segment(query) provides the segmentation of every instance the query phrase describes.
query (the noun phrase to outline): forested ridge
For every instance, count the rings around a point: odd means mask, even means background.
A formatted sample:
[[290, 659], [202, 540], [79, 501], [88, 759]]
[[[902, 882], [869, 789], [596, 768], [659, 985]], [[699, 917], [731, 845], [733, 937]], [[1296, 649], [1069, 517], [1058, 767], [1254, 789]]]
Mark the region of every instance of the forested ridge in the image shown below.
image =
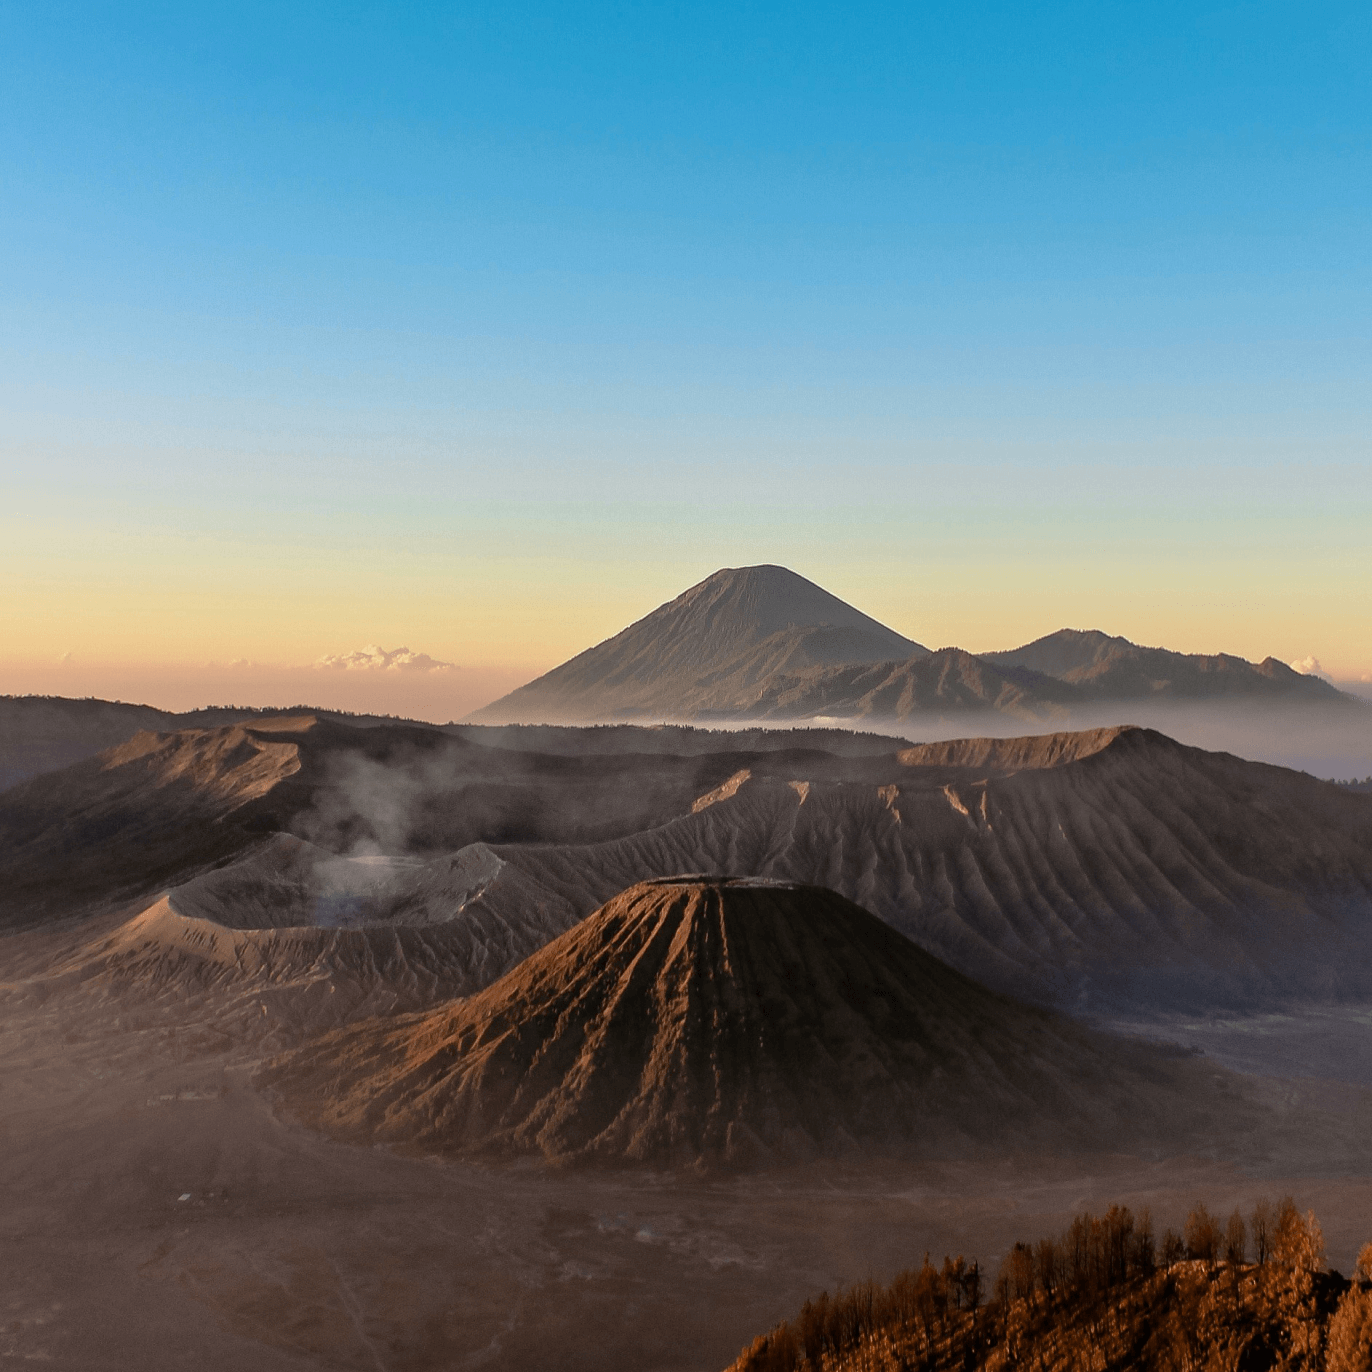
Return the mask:
[[977, 1262], [958, 1257], [900, 1272], [888, 1286], [869, 1282], [807, 1301], [798, 1316], [754, 1340], [728, 1372], [919, 1372], [1022, 1369], [1050, 1372], [1156, 1369], [1160, 1372], [1372, 1372], [1372, 1242], [1364, 1247], [1351, 1280], [1325, 1268], [1321, 1229], [1312, 1213], [1303, 1217], [1290, 1200], [1259, 1204], [1247, 1218], [1235, 1211], [1226, 1223], [1198, 1204], [1179, 1235], [1169, 1229], [1158, 1239], [1148, 1214], [1114, 1206], [1104, 1216], [1080, 1215], [1058, 1236], [1015, 1244], [991, 1282]]

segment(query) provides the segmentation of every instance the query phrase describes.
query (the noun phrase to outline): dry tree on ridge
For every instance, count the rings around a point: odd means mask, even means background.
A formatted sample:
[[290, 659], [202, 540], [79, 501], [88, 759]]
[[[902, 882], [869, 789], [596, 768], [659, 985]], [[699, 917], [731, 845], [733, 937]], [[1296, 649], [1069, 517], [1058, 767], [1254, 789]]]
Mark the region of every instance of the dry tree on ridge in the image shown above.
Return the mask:
[[[756, 1339], [729, 1372], [924, 1372], [1031, 1367], [1049, 1372], [1068, 1369], [1263, 1372], [1372, 1372], [1372, 1242], [1363, 1248], [1352, 1280], [1326, 1270], [1320, 1224], [1287, 1199], [1274, 1206], [1262, 1201], [1247, 1220], [1236, 1210], [1224, 1225], [1201, 1203], [1188, 1214], [1182, 1237], [1169, 1230], [1158, 1248], [1149, 1214], [1114, 1205], [1104, 1216], [1081, 1214], [1058, 1236], [1014, 1244], [1002, 1263], [987, 1305], [981, 1305], [982, 1269], [960, 1257], [902, 1272], [887, 1286], [869, 1282], [807, 1301], [797, 1318]], [[1257, 1261], [1248, 1261], [1251, 1233]]]

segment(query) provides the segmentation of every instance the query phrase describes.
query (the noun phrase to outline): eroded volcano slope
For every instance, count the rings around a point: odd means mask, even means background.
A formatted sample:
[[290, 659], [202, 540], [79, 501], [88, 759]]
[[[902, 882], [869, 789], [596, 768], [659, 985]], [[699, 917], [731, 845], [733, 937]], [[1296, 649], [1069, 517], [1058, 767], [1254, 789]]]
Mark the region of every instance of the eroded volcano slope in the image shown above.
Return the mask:
[[[1372, 799], [1291, 771], [1183, 746], [1147, 729], [1116, 729], [1015, 740], [973, 740], [913, 748], [890, 760], [885, 782], [833, 781], [799, 767], [790, 780], [741, 772], [686, 816], [641, 834], [598, 845], [494, 847], [528, 892], [530, 883], [575, 918], [637, 881], [677, 870], [732, 872], [828, 886], [862, 904], [958, 969], [1004, 992], [1079, 1009], [1252, 1007], [1291, 997], [1360, 998], [1372, 991]], [[504, 898], [498, 879], [479, 898], [497, 904]]]
[[[633, 752], [634, 736], [607, 752], [596, 730], [583, 730], [587, 754], [574, 753], [575, 737], [550, 754], [526, 746], [488, 746], [440, 730], [406, 725], [354, 727], [306, 715], [166, 733], [145, 732], [92, 758], [27, 781], [0, 794], [0, 928], [31, 925], [139, 900], [253, 852], [273, 833], [291, 833], [339, 856], [437, 859], [474, 844], [594, 843], [646, 831], [691, 811], [692, 803], [744, 767], [765, 775], [787, 775], [799, 765], [831, 777], [876, 777], [889, 767], [899, 740], [869, 742], [852, 758], [798, 747], [794, 730], [770, 740], [754, 731], [743, 748], [722, 734], [711, 751], [665, 754], [648, 731], [636, 731], [654, 746]], [[263, 858], [262, 882], [282, 886], [274, 852]], [[376, 881], [358, 866], [354, 871], [365, 906]], [[338, 909], [346, 911], [352, 892], [339, 889]]]
[[[1006, 993], [1077, 1010], [1130, 1011], [1272, 1008], [1285, 998], [1340, 1000], [1372, 994], [1372, 798], [1286, 770], [1183, 746], [1149, 730], [1121, 728], [1013, 739], [972, 739], [849, 758], [791, 747], [689, 755], [602, 753], [581, 757], [486, 747], [431, 731], [285, 720], [275, 724], [151, 736], [0, 795], [0, 924], [27, 925], [119, 905], [136, 914], [170, 890], [170, 911], [233, 931], [236, 942], [321, 950], [318, 975], [334, 964], [324, 952], [410, 944], [452, 964], [451, 994], [473, 993], [633, 883], [682, 871], [743, 874], [827, 886], [860, 903], [965, 974]], [[150, 969], [156, 953], [149, 943], [136, 965]]]
[[642, 883], [616, 898], [475, 998], [425, 1014], [368, 1021], [334, 1033], [279, 1059], [264, 1076], [299, 1118], [350, 1139], [387, 1141], [452, 1154], [534, 1152], [549, 1159], [683, 1165], [745, 1165], [824, 1155], [942, 1153], [987, 1145], [1053, 1148], [1179, 1144], [1200, 1124], [1242, 1122], [1248, 1110], [1227, 1080], [1174, 1055], [1094, 1034], [1059, 1016], [993, 994], [957, 973], [837, 893], [816, 887], [687, 877]]

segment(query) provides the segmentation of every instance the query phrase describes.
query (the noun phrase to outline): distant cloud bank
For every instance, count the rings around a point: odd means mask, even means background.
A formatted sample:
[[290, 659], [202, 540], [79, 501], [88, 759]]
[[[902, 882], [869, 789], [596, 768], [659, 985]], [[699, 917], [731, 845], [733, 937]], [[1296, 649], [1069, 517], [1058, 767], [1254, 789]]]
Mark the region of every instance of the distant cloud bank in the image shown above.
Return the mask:
[[389, 651], [374, 644], [347, 654], [323, 656], [314, 664], [318, 669], [336, 671], [387, 671], [417, 673], [445, 672], [456, 669], [456, 664], [435, 659], [428, 654], [415, 652], [405, 646]]
[[1322, 667], [1318, 659], [1312, 655], [1305, 658], [1293, 661], [1288, 664], [1293, 670], [1304, 675], [1314, 676], [1332, 684], [1332, 678]]

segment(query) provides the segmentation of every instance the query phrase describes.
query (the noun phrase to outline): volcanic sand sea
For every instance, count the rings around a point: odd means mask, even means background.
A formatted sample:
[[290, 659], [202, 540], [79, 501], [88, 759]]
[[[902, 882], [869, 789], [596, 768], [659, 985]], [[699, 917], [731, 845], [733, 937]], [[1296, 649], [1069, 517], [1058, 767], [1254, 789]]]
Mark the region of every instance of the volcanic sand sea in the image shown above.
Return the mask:
[[1372, 1236], [1372, 1169], [1367, 1158], [1369, 1092], [1346, 1089], [1338, 1128], [1307, 1109], [1314, 1092], [1288, 1082], [1270, 1093], [1287, 1104], [1286, 1141], [1243, 1166], [1200, 1157], [1173, 1159], [1003, 1157], [995, 1162], [806, 1167], [712, 1180], [656, 1172], [549, 1170], [536, 1165], [475, 1166], [340, 1144], [283, 1121], [251, 1083], [262, 1044], [223, 1031], [220, 1001], [211, 994], [170, 1009], [93, 981], [59, 985], [34, 976], [78, 932], [70, 928], [7, 937], [0, 976], [0, 1356], [61, 1369], [396, 1369], [710, 1369], [724, 1366], [750, 1337], [795, 1310], [808, 1294], [948, 1253], [975, 1254], [992, 1267], [1013, 1240], [1054, 1229], [1082, 1206], [1151, 1205], [1159, 1224], [1176, 1224], [1197, 1198], [1220, 1211], [1288, 1190], [1323, 1219], [1331, 1260], [1347, 1269], [1359, 1244]]
[[[1315, 1051], [1281, 1062], [1250, 1045], [1290, 1045], [1292, 1034], [1270, 1032], [1274, 1005], [1261, 1001], [1263, 1018], [1168, 1022], [1149, 1031], [1215, 1048], [1215, 1061], [1327, 1077], [1260, 1087], [1279, 1122], [1268, 1147], [1196, 1157], [1020, 1156], [861, 1166], [837, 1162], [708, 1180], [682, 1174], [443, 1162], [335, 1142], [285, 1121], [251, 1081], [262, 1062], [314, 1024], [342, 1023], [373, 991], [283, 960], [278, 982], [245, 962], [235, 977], [195, 973], [181, 943], [117, 936], [159, 903], [148, 881], [245, 851], [269, 877], [304, 840], [227, 831], [219, 813], [270, 782], [274, 799], [309, 780], [307, 745], [351, 736], [283, 721], [279, 726], [154, 739], [6, 797], [36, 837], [16, 846], [15, 871], [42, 898], [43, 922], [0, 936], [0, 1355], [70, 1369], [672, 1369], [722, 1368], [746, 1342], [820, 1290], [960, 1251], [993, 1267], [1012, 1241], [1055, 1229], [1081, 1206], [1152, 1205], [1158, 1225], [1176, 1224], [1198, 1198], [1220, 1211], [1288, 1190], [1323, 1218], [1331, 1260], [1345, 1268], [1372, 1233], [1372, 1092], [1347, 1062], [1368, 1028], [1353, 1010], [1325, 1020]], [[954, 854], [992, 843], [974, 817], [988, 810], [1003, 835], [1000, 804], [1076, 788], [1071, 776], [1104, 774], [1113, 805], [1087, 815], [1094, 853], [1129, 776], [1153, 777], [1142, 797], [1177, 795], [1176, 776], [1213, 775], [1242, 799], [1262, 777], [1291, 801], [1273, 811], [1196, 802], [1200, 817], [1263, 814], [1272, 834], [1299, 835], [1300, 855], [1347, 851], [1346, 869], [1361, 871], [1363, 816], [1356, 798], [1231, 759], [1196, 758], [1142, 735], [1122, 735], [1071, 771], [986, 782], [993, 804], [967, 804], [937, 785], [886, 787], [887, 775], [855, 781], [790, 785], [794, 770], [755, 779], [696, 811], [697, 777], [680, 784], [688, 813], [653, 835], [659, 870], [682, 871], [677, 851], [717, 832], [726, 846], [755, 819], [759, 835], [817, 827], [815, 880], [826, 880], [835, 836], [903, 835], [883, 794], [942, 819]], [[642, 845], [632, 841], [501, 852], [548, 867], [591, 852], [612, 895]], [[330, 945], [355, 930], [277, 928], [265, 916], [221, 931], [226, 948], [284, 938]], [[200, 919], [247, 869], [232, 865], [176, 896]], [[145, 893], [124, 909], [65, 924], [92, 891], [103, 895], [114, 871], [118, 889]], [[1276, 841], [1234, 850], [1219, 827], [1216, 851], [1239, 851], [1244, 875], [1285, 859]], [[1272, 888], [1321, 897], [1326, 872]], [[1284, 966], [1300, 921], [1273, 918]], [[99, 949], [111, 941], [131, 951], [121, 970]], [[366, 749], [390, 748], [383, 731], [367, 732]], [[426, 742], [401, 729], [396, 749]], [[885, 852], [864, 841], [843, 853]], [[738, 771], [721, 759], [719, 781]]]

